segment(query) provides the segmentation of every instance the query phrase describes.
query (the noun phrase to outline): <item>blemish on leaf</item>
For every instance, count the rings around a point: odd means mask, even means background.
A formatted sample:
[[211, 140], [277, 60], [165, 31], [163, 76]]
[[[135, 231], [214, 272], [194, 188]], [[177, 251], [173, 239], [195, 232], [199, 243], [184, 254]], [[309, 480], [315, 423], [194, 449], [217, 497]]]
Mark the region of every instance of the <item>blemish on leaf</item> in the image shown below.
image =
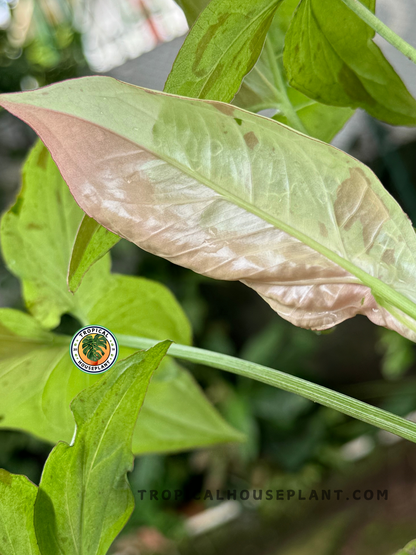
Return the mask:
[[12, 477], [10, 473], [3, 469], [0, 469], [0, 481], [4, 484], [8, 486], [10, 486], [12, 483]]
[[259, 142], [257, 137], [253, 131], [249, 132], [244, 135], [244, 140], [249, 149], [254, 149], [254, 148]]
[[350, 177], [344, 180], [338, 187], [336, 200], [334, 204], [334, 211], [337, 222], [341, 230], [349, 231], [358, 221], [362, 229], [364, 245], [367, 253], [370, 250], [376, 238], [382, 229], [384, 224], [390, 217], [388, 210], [383, 202], [371, 188], [369, 180], [362, 169], [357, 166], [349, 169]]
[[37, 165], [42, 169], [46, 169], [47, 165], [48, 155], [48, 151], [46, 147], [45, 147], [41, 149], [38, 158]]
[[395, 258], [394, 249], [386, 249], [382, 257], [382, 262], [384, 262], [389, 265], [391, 265], [395, 263]]
[[19, 195], [16, 200], [15, 204], [11, 207], [10, 212], [16, 215], [19, 215], [21, 210], [23, 206], [23, 197], [20, 195]]
[[328, 237], [328, 232], [327, 228], [325, 224], [321, 222], [319, 222], [319, 226], [320, 234], [324, 237]]
[[234, 112], [234, 107], [230, 105], [225, 103], [216, 102], [212, 101], [214, 102], [208, 102], [219, 111], [228, 116], [233, 116]]
[[238, 118], [234, 118], [234, 119], [237, 123], [240, 127], [242, 124], [242, 120]]

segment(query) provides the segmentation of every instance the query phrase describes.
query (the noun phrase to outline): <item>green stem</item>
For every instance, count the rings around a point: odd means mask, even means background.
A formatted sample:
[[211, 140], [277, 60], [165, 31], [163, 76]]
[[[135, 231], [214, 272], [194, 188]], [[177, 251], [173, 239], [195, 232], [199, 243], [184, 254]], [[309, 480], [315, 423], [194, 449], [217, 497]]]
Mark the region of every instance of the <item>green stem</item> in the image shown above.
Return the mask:
[[266, 35], [265, 45], [264, 47], [267, 55], [269, 64], [273, 75], [274, 85], [278, 94], [276, 94], [276, 99], [278, 107], [287, 119], [291, 127], [307, 135], [307, 132], [303, 124], [288, 97], [285, 83], [279, 67], [276, 58], [270, 38]]
[[366, 7], [358, 0], [342, 0], [345, 4], [365, 22], [375, 31], [393, 46], [416, 64], [416, 49], [409, 44], [396, 34], [386, 25], [380, 20]]
[[[416, 424], [412, 422], [383, 410], [327, 388], [277, 370], [244, 360], [218, 353], [194, 347], [173, 343], [168, 352], [171, 356], [192, 362], [227, 371], [245, 377], [250, 378], [298, 395], [385, 430], [416, 443]], [[116, 334], [120, 345], [139, 349], [148, 348], [156, 344], [157, 340], [133, 336]]]

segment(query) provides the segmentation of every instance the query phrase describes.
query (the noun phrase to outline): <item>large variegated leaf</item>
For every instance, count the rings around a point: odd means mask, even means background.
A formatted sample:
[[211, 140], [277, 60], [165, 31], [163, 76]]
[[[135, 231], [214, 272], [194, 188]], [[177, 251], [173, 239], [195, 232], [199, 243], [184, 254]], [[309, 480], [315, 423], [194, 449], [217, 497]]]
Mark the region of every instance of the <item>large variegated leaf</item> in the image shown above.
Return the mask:
[[213, 278], [241, 281], [256, 290], [280, 315], [297, 325], [317, 329], [325, 329], [359, 313], [367, 315], [373, 322], [396, 330], [416, 340], [416, 238], [410, 222], [399, 206], [367, 167], [341, 151], [271, 120], [219, 102], [192, 100], [138, 88], [103, 77], [91, 77], [62, 83], [40, 90], [0, 97], [0, 103], [35, 129], [48, 146], [76, 200], [90, 216], [112, 231], [133, 241], [146, 250]]

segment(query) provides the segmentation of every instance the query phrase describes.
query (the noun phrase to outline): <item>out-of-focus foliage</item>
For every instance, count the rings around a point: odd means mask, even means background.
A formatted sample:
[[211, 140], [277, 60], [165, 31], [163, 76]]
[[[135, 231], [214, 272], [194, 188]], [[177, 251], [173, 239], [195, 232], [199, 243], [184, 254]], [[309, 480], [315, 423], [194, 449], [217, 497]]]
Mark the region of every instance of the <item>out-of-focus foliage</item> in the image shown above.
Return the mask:
[[9, 4], [9, 18], [4, 19], [3, 27], [0, 31], [0, 91], [7, 92], [31, 89], [65, 79], [82, 75], [86, 68], [86, 64], [82, 49], [81, 36], [73, 27], [73, 15], [70, 4], [65, 0], [57, 0], [53, 2], [48, 2], [33, 0], [20, 0]]

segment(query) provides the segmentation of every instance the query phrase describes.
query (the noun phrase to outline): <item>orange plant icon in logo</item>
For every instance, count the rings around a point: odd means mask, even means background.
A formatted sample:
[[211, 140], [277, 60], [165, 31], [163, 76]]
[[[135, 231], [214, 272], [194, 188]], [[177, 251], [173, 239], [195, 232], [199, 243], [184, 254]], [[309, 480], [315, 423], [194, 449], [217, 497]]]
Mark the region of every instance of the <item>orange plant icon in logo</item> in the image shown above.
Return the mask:
[[75, 365], [81, 370], [85, 372], [95, 374], [105, 372], [116, 362], [118, 354], [118, 344], [114, 335], [108, 330], [101, 326], [90, 326], [80, 329], [74, 336], [71, 342], [70, 351], [71, 357]]

